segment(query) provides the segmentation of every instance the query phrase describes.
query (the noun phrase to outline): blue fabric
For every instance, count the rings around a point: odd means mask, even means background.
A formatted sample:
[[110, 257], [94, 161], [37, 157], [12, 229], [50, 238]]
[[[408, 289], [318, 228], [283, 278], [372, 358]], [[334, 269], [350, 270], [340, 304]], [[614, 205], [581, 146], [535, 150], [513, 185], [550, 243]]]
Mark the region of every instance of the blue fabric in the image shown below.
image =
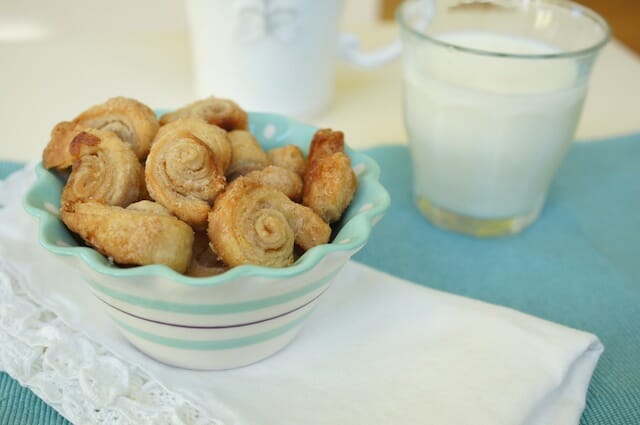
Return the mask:
[[[411, 190], [412, 177], [408, 150], [404, 147], [381, 147], [367, 151], [381, 166], [383, 183], [391, 193], [392, 203], [389, 212], [377, 226], [368, 245], [354, 259], [403, 278], [438, 289], [511, 307], [549, 320], [595, 333], [605, 345], [605, 351], [598, 364], [589, 389], [586, 408], [581, 421], [582, 425], [613, 425], [640, 424], [640, 133], [604, 142], [574, 145], [555, 179], [546, 205], [538, 221], [519, 235], [494, 239], [476, 239], [439, 230], [427, 222], [414, 207]], [[34, 417], [33, 410], [44, 404], [33, 396], [28, 407], [13, 400], [24, 400], [29, 391], [23, 388], [8, 394], [1, 383], [12, 379], [0, 373], [0, 418], [12, 414], [19, 424], [58, 424], [61, 418], [39, 407]], [[7, 165], [0, 162], [0, 177], [7, 174]]]
[[70, 423], [28, 389], [24, 388], [7, 374], [2, 372], [0, 375], [0, 424], [5, 425], [69, 425]]

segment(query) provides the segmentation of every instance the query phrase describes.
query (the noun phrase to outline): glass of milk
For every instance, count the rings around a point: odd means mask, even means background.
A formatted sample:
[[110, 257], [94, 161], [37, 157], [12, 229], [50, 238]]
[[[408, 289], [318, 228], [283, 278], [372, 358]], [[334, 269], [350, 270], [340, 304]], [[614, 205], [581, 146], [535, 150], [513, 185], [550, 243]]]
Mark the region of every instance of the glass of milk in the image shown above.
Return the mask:
[[569, 147], [579, 120], [593, 63], [611, 35], [607, 22], [590, 10], [569, 0], [407, 0], [397, 10], [403, 45], [404, 114], [414, 172], [414, 194], [418, 207], [431, 222], [442, 228], [482, 237], [517, 233], [536, 220], [542, 209], [550, 183]]

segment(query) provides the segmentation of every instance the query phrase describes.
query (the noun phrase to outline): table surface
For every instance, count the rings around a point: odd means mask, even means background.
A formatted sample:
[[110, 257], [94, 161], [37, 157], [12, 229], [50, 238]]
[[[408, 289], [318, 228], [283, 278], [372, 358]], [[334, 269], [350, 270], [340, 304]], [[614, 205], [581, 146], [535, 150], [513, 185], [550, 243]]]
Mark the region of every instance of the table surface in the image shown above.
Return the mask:
[[[39, 158], [52, 127], [59, 121], [71, 119], [79, 112], [114, 95], [124, 95], [136, 98], [156, 108], [175, 108], [192, 100], [191, 62], [187, 36], [183, 33], [128, 33], [117, 35], [85, 35], [78, 37], [65, 36], [37, 42], [0, 44], [0, 124], [4, 132], [0, 148], [0, 160], [26, 161]], [[406, 137], [403, 127], [401, 104], [401, 63], [395, 62], [373, 70], [361, 70], [342, 64], [337, 65], [336, 93], [330, 107], [314, 116], [302, 117], [304, 121], [343, 130], [351, 147], [362, 149], [384, 144], [406, 144]], [[640, 58], [614, 39], [602, 52], [593, 72], [591, 85], [577, 134], [579, 140], [597, 139], [640, 131], [640, 121], [637, 116], [640, 104]], [[397, 37], [397, 30], [394, 24], [378, 24], [354, 29], [363, 39], [365, 46], [372, 47]], [[21, 391], [14, 381], [6, 391]], [[28, 411], [35, 402], [31, 401], [22, 407]]]

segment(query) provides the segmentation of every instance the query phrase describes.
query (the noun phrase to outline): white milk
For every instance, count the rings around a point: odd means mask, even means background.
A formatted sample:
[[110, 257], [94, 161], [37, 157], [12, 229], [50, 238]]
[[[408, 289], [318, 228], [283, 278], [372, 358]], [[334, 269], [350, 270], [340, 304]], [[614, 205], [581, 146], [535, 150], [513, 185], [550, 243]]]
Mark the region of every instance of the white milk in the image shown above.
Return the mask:
[[[503, 58], [463, 53], [431, 44], [427, 48], [413, 49], [405, 59], [405, 116], [414, 167], [414, 190], [418, 199], [425, 199], [436, 206], [463, 215], [478, 218], [511, 218], [529, 213], [542, 205], [549, 185], [572, 140], [586, 92], [586, 82], [579, 79], [577, 62], [570, 58], [546, 60]], [[557, 49], [531, 40], [478, 32], [445, 33], [437, 38], [448, 42], [472, 48], [516, 54], [543, 54], [558, 53]]]

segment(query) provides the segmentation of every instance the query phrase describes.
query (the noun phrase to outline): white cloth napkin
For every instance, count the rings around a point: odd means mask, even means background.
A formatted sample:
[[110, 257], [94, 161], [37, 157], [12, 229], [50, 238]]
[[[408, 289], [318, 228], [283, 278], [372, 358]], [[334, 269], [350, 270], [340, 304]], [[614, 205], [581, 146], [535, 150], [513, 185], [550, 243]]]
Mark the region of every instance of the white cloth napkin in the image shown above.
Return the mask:
[[20, 201], [34, 174], [29, 166], [0, 184], [0, 254], [0, 367], [31, 389], [74, 423], [95, 423], [106, 418], [106, 423], [255, 424], [578, 424], [590, 379], [603, 347], [597, 337], [505, 308], [429, 289], [351, 262], [344, 267], [297, 338], [282, 351], [254, 365], [222, 372], [200, 372], [172, 368], [144, 356], [123, 339], [77, 274], [37, 244], [37, 221], [24, 212]]

